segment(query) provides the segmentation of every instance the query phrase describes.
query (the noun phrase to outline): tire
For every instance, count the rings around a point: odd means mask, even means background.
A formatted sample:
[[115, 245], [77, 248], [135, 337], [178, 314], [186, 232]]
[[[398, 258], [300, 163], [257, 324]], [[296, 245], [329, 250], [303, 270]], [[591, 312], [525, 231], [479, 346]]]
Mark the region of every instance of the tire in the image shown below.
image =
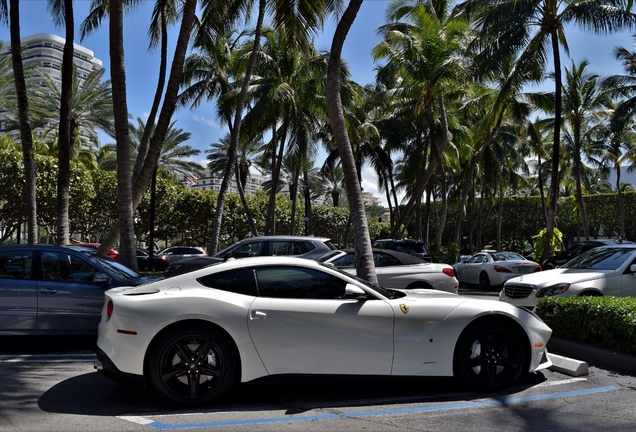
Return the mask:
[[495, 390], [507, 387], [516, 381], [523, 373], [527, 361], [528, 351], [524, 343], [526, 339], [516, 328], [505, 322], [489, 320], [478, 322], [467, 329], [458, 340], [454, 356], [454, 376], [472, 387], [484, 390]]
[[152, 385], [160, 396], [182, 405], [203, 405], [221, 397], [230, 389], [235, 379], [237, 371], [237, 356], [229, 339], [225, 334], [211, 326], [189, 324], [191, 325], [176, 327], [164, 334], [151, 350], [149, 362], [149, 374]]
[[489, 278], [487, 274], [488, 273], [482, 272], [479, 276], [479, 284], [481, 289], [486, 290], [490, 290], [491, 286]]

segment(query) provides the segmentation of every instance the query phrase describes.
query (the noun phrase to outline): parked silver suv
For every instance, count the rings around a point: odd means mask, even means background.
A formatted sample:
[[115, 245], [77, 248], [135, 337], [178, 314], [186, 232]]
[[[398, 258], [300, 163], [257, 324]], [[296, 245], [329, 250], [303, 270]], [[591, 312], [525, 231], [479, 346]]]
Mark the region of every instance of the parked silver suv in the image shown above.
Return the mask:
[[210, 257], [192, 258], [186, 259], [170, 264], [165, 271], [165, 276], [173, 276], [202, 268], [206, 266], [232, 258], [243, 258], [261, 256], [291, 256], [316, 260], [322, 256], [336, 249], [329, 238], [308, 236], [274, 235], [276, 236], [267, 236], [251, 237], [241, 240], [222, 250]]

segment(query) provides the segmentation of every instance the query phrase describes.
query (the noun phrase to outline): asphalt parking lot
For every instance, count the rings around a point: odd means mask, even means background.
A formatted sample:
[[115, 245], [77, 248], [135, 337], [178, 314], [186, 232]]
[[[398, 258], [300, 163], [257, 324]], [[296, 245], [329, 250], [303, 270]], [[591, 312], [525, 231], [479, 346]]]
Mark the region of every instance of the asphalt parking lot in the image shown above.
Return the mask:
[[268, 379], [242, 385], [225, 399], [213, 405], [196, 408], [170, 406], [146, 389], [113, 382], [93, 370], [91, 353], [79, 350], [62, 352], [37, 352], [18, 356], [4, 351], [0, 354], [0, 375], [3, 381], [0, 387], [0, 431], [88, 431], [217, 430], [229, 431], [334, 430], [371, 431], [402, 430], [530, 431], [633, 430], [636, 418], [633, 408], [636, 385], [636, 376], [591, 366], [587, 376], [575, 377], [549, 370], [529, 375], [513, 386], [501, 392], [489, 393], [476, 392], [451, 379], [417, 378], [358, 378], [324, 377], [313, 379], [291, 377]]

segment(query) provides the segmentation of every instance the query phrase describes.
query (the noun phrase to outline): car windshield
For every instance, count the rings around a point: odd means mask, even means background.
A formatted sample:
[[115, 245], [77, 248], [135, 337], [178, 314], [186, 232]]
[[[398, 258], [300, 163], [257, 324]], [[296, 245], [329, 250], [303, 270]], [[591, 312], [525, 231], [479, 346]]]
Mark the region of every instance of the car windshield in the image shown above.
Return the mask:
[[121, 278], [128, 280], [141, 277], [140, 275], [135, 272], [131, 269], [107, 256], [97, 253], [98, 252], [91, 249], [85, 249], [81, 251], [89, 257], [94, 260], [98, 262], [103, 266], [110, 270], [112, 274]]
[[522, 256], [516, 253], [512, 252], [495, 252], [497, 253], [492, 253], [491, 255], [494, 261], [516, 260], [524, 260], [526, 259]]
[[563, 268], [578, 269], [609, 270], [615, 270], [623, 264], [626, 260], [632, 256], [635, 250], [634, 248], [595, 248], [577, 257], [564, 265]]

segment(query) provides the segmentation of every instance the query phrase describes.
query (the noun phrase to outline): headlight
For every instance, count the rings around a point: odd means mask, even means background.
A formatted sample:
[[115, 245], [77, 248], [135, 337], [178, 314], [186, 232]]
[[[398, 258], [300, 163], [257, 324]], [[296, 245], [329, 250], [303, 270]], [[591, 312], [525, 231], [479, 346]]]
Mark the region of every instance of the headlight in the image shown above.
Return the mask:
[[569, 283], [558, 283], [560, 284], [553, 285], [549, 287], [543, 288], [537, 291], [536, 297], [538, 298], [558, 295], [563, 293], [567, 291], [571, 284]]

